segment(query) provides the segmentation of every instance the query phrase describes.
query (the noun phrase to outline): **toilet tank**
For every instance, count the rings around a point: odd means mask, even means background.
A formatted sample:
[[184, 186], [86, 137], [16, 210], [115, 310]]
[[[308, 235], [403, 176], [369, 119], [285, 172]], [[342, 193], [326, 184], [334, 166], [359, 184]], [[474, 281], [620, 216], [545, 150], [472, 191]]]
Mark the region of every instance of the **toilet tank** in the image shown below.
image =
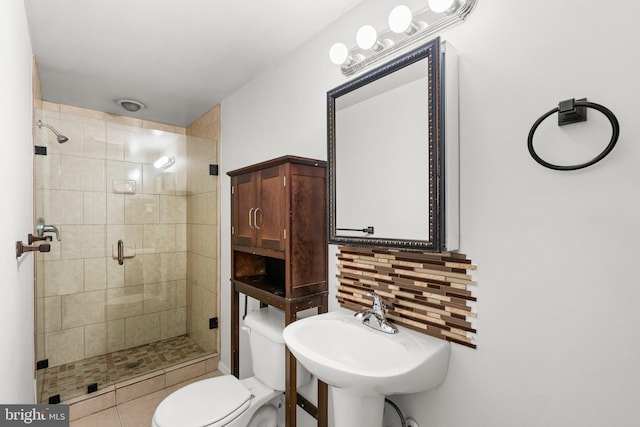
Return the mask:
[[[285, 391], [285, 345], [282, 335], [285, 325], [285, 317], [283, 312], [272, 307], [265, 307], [247, 314], [244, 320], [245, 324], [250, 330], [249, 341], [254, 375], [267, 386], [279, 391]], [[299, 387], [308, 383], [312, 376], [303, 366], [297, 363], [297, 386]]]

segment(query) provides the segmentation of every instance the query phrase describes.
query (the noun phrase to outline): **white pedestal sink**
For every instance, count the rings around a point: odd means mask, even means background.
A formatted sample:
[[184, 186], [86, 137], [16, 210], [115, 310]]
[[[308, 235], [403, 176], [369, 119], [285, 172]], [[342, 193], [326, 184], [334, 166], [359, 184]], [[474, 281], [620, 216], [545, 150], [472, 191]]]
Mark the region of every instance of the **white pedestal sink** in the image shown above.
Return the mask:
[[388, 334], [368, 328], [348, 310], [341, 310], [299, 320], [286, 327], [283, 334], [286, 345], [301, 364], [318, 378], [333, 387], [334, 419], [336, 427], [352, 427], [356, 426], [381, 427], [385, 395], [412, 393], [429, 390], [436, 387], [443, 382], [447, 372], [450, 346], [448, 342], [401, 327], [398, 334]]

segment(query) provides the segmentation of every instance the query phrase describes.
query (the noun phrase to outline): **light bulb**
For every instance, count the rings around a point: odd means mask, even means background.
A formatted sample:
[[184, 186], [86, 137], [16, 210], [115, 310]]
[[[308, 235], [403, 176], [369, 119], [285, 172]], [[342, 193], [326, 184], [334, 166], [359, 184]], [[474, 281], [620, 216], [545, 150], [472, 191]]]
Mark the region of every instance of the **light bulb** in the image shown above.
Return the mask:
[[389, 27], [393, 32], [398, 33], [402, 33], [408, 31], [412, 26], [412, 12], [407, 6], [403, 5], [399, 5], [394, 8], [389, 15], [388, 22]]
[[373, 26], [369, 25], [365, 25], [359, 29], [356, 35], [356, 42], [359, 47], [364, 50], [372, 49], [379, 44], [377, 37], [377, 32]]
[[159, 158], [153, 163], [154, 167], [159, 169], [160, 168], [169, 161], [169, 160], [168, 156], [163, 156]]
[[331, 46], [329, 52], [329, 56], [332, 62], [337, 65], [341, 65], [348, 61], [349, 57], [349, 51], [346, 45], [342, 43], [336, 43]]
[[440, 13], [448, 11], [454, 6], [455, 2], [455, 0], [428, 0], [428, 4], [430, 9], [434, 12], [436, 13]]
[[173, 157], [169, 158], [168, 156], [164, 155], [156, 160], [153, 164], [155, 168], [160, 169], [166, 169], [174, 164], [175, 164], [175, 157]]

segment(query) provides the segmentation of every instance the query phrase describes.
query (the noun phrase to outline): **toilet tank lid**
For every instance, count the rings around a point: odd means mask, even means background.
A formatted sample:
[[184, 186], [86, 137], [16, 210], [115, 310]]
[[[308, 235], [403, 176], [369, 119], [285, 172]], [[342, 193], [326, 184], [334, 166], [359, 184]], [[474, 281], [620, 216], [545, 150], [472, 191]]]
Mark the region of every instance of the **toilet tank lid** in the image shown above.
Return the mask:
[[250, 328], [253, 331], [262, 335], [275, 343], [285, 343], [282, 335], [285, 325], [285, 319], [284, 312], [281, 311], [272, 307], [265, 307], [258, 310], [248, 313], [244, 320], [246, 326]]

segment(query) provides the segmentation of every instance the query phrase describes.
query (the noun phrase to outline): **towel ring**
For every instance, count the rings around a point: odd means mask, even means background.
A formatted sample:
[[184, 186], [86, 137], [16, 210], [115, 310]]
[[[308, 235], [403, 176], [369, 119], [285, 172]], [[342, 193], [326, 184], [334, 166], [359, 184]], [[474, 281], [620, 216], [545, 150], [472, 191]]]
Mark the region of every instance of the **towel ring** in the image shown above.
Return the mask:
[[[543, 166], [551, 169], [565, 171], [581, 169], [592, 165], [606, 157], [613, 149], [619, 137], [619, 123], [615, 115], [607, 108], [599, 104], [586, 101], [586, 99], [580, 100], [572, 99], [560, 102], [558, 107], [551, 110], [540, 117], [533, 125], [528, 136], [528, 149], [530, 154], [534, 160]], [[558, 125], [562, 125], [574, 123], [582, 121], [586, 121], [586, 108], [592, 108], [602, 113], [610, 122], [612, 129], [612, 133], [611, 140], [603, 151], [590, 161], [581, 164], [565, 166], [561, 166], [549, 163], [539, 157], [533, 147], [533, 139], [535, 132], [540, 124], [551, 115], [558, 112]]]

